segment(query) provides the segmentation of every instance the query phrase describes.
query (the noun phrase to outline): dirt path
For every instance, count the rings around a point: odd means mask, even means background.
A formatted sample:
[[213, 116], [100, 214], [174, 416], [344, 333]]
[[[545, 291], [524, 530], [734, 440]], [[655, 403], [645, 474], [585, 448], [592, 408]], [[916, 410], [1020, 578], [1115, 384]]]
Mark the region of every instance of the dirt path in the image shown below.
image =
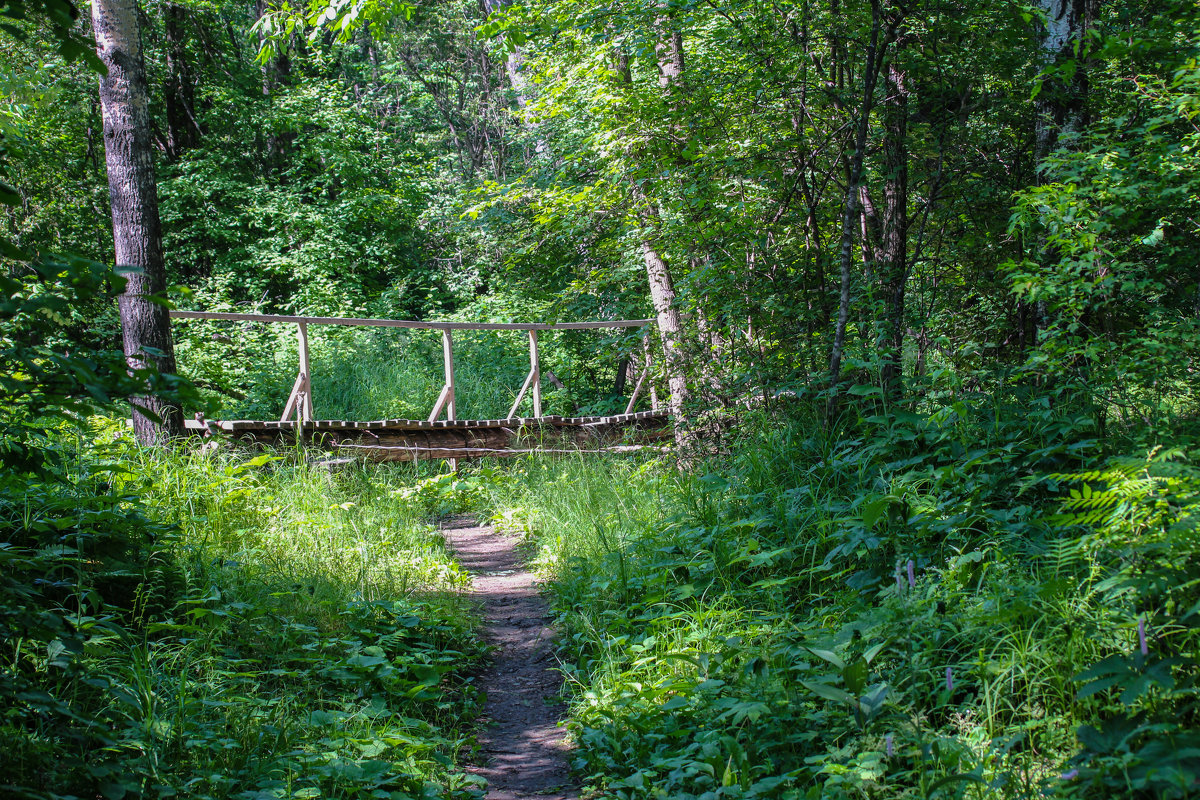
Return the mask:
[[479, 736], [483, 753], [482, 764], [470, 770], [488, 780], [487, 800], [578, 800], [569, 779], [564, 731], [556, 723], [565, 715], [561, 704], [552, 703], [561, 685], [561, 675], [556, 671], [547, 606], [538, 593], [533, 573], [527, 570], [516, 548], [517, 538], [502, 535], [489, 526], [479, 527], [470, 518], [456, 518], [443, 525], [442, 533], [462, 566], [473, 574], [473, 594], [482, 604], [485, 638], [496, 647], [492, 664], [479, 676], [477, 685], [486, 692], [483, 726]]

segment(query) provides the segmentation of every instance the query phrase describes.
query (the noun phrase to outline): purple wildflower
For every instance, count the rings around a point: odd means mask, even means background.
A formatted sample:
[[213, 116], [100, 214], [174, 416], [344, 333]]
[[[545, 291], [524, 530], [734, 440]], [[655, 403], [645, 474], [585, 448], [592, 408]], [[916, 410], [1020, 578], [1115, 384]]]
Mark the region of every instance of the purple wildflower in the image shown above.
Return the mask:
[[1063, 774], [1060, 777], [1060, 779], [1065, 780], [1072, 780], [1078, 776], [1078, 769], [1073, 769]]
[[946, 675], [945, 679], [946, 683], [946, 688], [947, 692], [953, 691], [953, 669], [949, 665], [946, 669]]
[[1138, 619], [1138, 635], [1140, 651], [1143, 656], [1148, 656], [1148, 648], [1145, 625], [1145, 617], [1143, 616]]
[[895, 573], [895, 578], [897, 586], [897, 590], [898, 594], [903, 593], [903, 583], [900, 569], [901, 568], [897, 567]]
[[915, 588], [915, 580], [914, 569], [915, 565], [913, 560], [909, 559], [906, 565], [908, 581], [910, 589]]
[[888, 733], [885, 738], [886, 750], [886, 754], [888, 758], [892, 758], [894, 754], [893, 735]]

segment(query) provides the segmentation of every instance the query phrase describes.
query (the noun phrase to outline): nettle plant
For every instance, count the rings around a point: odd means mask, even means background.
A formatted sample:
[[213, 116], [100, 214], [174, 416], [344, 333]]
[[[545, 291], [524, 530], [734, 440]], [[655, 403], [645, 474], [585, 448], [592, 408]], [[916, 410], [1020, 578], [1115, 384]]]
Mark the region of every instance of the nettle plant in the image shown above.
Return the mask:
[[1054, 521], [1064, 525], [1082, 525], [1086, 531], [1075, 543], [1095, 564], [1097, 598], [1119, 623], [1101, 634], [1111, 639], [1113, 652], [1076, 676], [1078, 702], [1092, 708], [1094, 723], [1078, 727], [1079, 751], [1064, 774], [1071, 794], [1084, 797], [1107, 797], [1119, 792], [1139, 797], [1188, 797], [1200, 779], [1200, 709], [1196, 701], [1199, 671], [1200, 581], [1195, 577], [1200, 560], [1200, 470], [1185, 462], [1183, 452], [1155, 450], [1143, 459], [1118, 459], [1099, 470], [1050, 476], [1050, 480], [1074, 485]]

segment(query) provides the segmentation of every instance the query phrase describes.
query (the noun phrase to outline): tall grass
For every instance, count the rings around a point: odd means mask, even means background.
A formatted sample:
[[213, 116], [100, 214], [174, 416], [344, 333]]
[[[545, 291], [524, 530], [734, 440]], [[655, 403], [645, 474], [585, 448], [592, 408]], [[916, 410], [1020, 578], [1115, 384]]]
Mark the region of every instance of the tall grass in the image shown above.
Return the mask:
[[[47, 672], [47, 649], [6, 642], [7, 667], [0, 680], [6, 692], [10, 674], [43, 692], [53, 713], [13, 710], [38, 724], [7, 725], [6, 784], [20, 796], [354, 798], [471, 796], [478, 782], [456, 766], [461, 752], [471, 750], [476, 700], [468, 675], [482, 656], [473, 608], [463, 591], [467, 580], [448, 553], [430, 518], [440, 508], [413, 489], [431, 469], [398, 465], [364, 466], [334, 474], [308, 464], [300, 452], [253, 454], [221, 451], [136, 449], [119, 442], [71, 455], [71, 484], [78, 492], [77, 509], [62, 502], [46, 521], [0, 502], [9, 547], [5, 563], [39, 570], [63, 588], [23, 595], [23, 603], [45, 602], [47, 620], [63, 619], [83, 637], [63, 633], [47, 646], [58, 671]], [[105, 495], [147, 522], [144, 535], [98, 503]], [[24, 550], [26, 539], [57, 531], [62, 544], [40, 551]]]
[[[1136, 624], [1195, 643], [1179, 614], [1197, 593], [1183, 566], [1140, 560], [1166, 543], [1184, 564], [1196, 558], [1193, 503], [1200, 490], [1195, 473], [1146, 464], [1084, 475], [1107, 500], [1076, 493], [1077, 519], [1049, 519], [1060, 503], [1052, 487], [1013, 470], [1064, 448], [1042, 435], [974, 437], [977, 448], [965, 462], [961, 443], [971, 420], [934, 416], [861, 425], [843, 437], [824, 435], [804, 420], [751, 427], [730, 460], [683, 475], [662, 462], [564, 459], [523, 462], [492, 489], [496, 520], [526, 534], [551, 582], [562, 628], [578, 769], [597, 787], [626, 798], [775, 797], [1185, 797], [1200, 767], [1190, 750], [1197, 721], [1187, 699], [1200, 678], [1195, 658], [1147, 640], [1147, 656], [1137, 652]], [[1176, 507], [1153, 499], [1157, 485], [1171, 485]]]

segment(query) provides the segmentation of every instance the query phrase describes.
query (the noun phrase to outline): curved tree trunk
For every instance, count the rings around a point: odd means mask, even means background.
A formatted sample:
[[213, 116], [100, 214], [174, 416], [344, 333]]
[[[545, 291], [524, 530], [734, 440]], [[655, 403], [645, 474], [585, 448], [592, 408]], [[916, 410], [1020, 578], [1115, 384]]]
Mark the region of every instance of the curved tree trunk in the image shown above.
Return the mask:
[[892, 403], [900, 400], [905, 326], [905, 296], [908, 273], [908, 156], [907, 139], [908, 93], [905, 73], [893, 57], [887, 69], [885, 81], [887, 90], [883, 113], [885, 130], [883, 147], [885, 163], [884, 209], [878, 267], [878, 279], [884, 305], [880, 343], [882, 351], [881, 384], [887, 402]]
[[[680, 314], [676, 305], [676, 293], [670, 269], [655, 238], [655, 233], [661, 224], [656, 208], [652, 202], [646, 202], [646, 221], [651, 229], [642, 241], [642, 249], [650, 292], [664, 351], [666, 373], [670, 395], [668, 407], [675, 424], [675, 439], [677, 444], [684, 445], [688, 440], [686, 414], [691, 397], [687, 379], [687, 356], [681, 341], [683, 333]], [[682, 35], [665, 14], [657, 20], [661, 30], [655, 49], [658, 64], [659, 86], [669, 95], [682, 79], [684, 68], [684, 60]]]
[[862, 180], [863, 162], [876, 82], [882, 61], [880, 35], [882, 13], [879, 0], [872, 0], [873, 21], [867, 50], [861, 110], [857, 121], [854, 148], [848, 175], [846, 196], [843, 208], [841, 237], [839, 249], [840, 282], [839, 307], [834, 338], [831, 349], [829, 370], [830, 392], [826, 408], [826, 418], [831, 424], [838, 415], [841, 368], [851, 301], [851, 275], [854, 221], [859, 217], [859, 190]]
[[[101, 105], [117, 270], [126, 273], [127, 283], [119, 301], [125, 355], [131, 369], [153, 366], [163, 373], [176, 372], [167, 308], [151, 298], [162, 295], [165, 289], [164, 263], [151, 145], [147, 90], [135, 0], [93, 0], [92, 17], [98, 55], [108, 70], [98, 89]], [[182, 433], [182, 413], [154, 395], [134, 399], [133, 425], [139, 442], [151, 444]]]
[[681, 346], [682, 327], [680, 315], [675, 303], [676, 295], [670, 270], [655, 244], [650, 239], [644, 239], [642, 245], [649, 287], [664, 352], [665, 368], [670, 394], [668, 407], [675, 424], [677, 443], [682, 444], [686, 442], [687, 435], [685, 422], [689, 392], [686, 376], [686, 355]]

